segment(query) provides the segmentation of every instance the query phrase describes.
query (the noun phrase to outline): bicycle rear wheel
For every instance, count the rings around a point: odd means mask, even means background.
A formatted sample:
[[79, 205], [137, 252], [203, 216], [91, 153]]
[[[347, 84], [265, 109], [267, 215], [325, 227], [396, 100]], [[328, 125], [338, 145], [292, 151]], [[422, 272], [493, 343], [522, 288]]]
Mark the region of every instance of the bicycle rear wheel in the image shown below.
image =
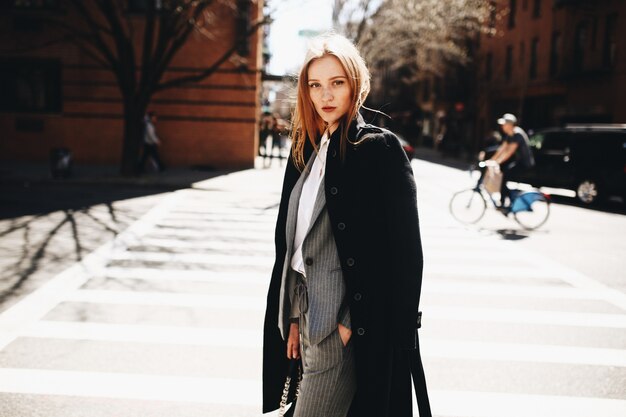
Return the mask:
[[528, 191], [520, 194], [513, 202], [511, 208], [515, 219], [524, 229], [531, 230], [537, 229], [547, 221], [550, 213], [550, 201], [543, 193], [536, 191]]
[[469, 224], [473, 224], [479, 221], [483, 216], [487, 208], [485, 200], [480, 192], [475, 189], [467, 189], [455, 193], [450, 200], [449, 207], [450, 212], [455, 219], [462, 223]]

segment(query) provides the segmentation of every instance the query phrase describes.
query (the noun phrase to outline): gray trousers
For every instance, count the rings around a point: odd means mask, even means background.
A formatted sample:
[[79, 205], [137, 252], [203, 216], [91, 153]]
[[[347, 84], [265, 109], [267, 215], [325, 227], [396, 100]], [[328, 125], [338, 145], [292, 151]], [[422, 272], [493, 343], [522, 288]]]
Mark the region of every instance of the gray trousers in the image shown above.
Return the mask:
[[299, 304], [300, 320], [300, 350], [303, 366], [302, 379], [300, 387], [300, 393], [297, 400], [294, 417], [346, 417], [356, 390], [356, 379], [352, 336], [345, 347], [339, 333], [338, 328], [318, 343], [313, 345], [309, 344], [308, 331], [307, 296], [305, 278], [295, 271], [290, 271], [297, 275], [300, 296], [295, 298]]

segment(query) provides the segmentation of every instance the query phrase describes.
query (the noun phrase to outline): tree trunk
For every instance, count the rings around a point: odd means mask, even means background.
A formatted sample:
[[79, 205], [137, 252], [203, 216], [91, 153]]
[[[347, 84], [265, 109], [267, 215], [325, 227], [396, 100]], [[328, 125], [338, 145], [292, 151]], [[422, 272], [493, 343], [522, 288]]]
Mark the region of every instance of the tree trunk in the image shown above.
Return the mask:
[[124, 132], [121, 165], [121, 176], [132, 176], [138, 174], [138, 162], [140, 154], [141, 146], [143, 142], [143, 120], [146, 108], [142, 108], [134, 103], [125, 102], [124, 107]]

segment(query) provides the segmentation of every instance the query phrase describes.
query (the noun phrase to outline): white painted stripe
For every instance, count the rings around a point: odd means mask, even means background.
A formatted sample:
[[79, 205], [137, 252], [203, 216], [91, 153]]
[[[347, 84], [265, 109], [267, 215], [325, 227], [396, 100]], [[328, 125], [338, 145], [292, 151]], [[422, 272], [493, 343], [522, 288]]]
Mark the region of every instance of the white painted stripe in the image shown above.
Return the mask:
[[507, 251], [497, 250], [482, 250], [468, 249], [452, 252], [448, 249], [432, 249], [432, 247], [424, 247], [424, 259], [429, 263], [442, 263], [447, 264], [451, 262], [472, 261], [474, 264], [479, 263], [483, 266], [488, 265], [493, 268], [496, 264], [499, 269], [501, 264], [510, 265], [520, 264], [524, 262], [519, 260], [519, 257], [514, 255]]
[[[198, 219], [222, 217], [230, 219], [234, 219], [251, 217], [264, 219], [267, 218], [273, 218], [275, 222], [278, 209], [264, 210], [252, 207], [247, 207], [243, 208], [237, 207], [233, 207], [221, 208], [217, 207], [217, 208], [204, 211], [180, 210], [174, 209], [169, 212], [167, 218], [180, 219], [200, 218]], [[208, 203], [212, 205], [213, 203]]]
[[616, 314], [587, 313], [510, 309], [460, 307], [436, 305], [423, 304], [424, 319], [431, 317], [437, 319], [442, 319], [456, 321], [514, 323], [545, 325], [571, 326], [626, 329], [626, 315]]
[[544, 279], [548, 278], [561, 279], [561, 271], [551, 270], [529, 266], [518, 266], [514, 265], [504, 266], [499, 265], [491, 269], [490, 265], [469, 265], [461, 263], [459, 264], [452, 260], [448, 264], [440, 263], [430, 263], [426, 260], [424, 268], [425, 277], [429, 274], [437, 274], [454, 276], [466, 278], [497, 277], [505, 281], [509, 278]]
[[268, 245], [273, 245], [274, 235], [273, 231], [261, 232], [242, 230], [233, 230], [229, 229], [221, 230], [210, 230], [180, 229], [160, 229], [156, 228], [151, 234], [153, 236], [174, 236], [182, 238], [201, 238], [205, 239], [226, 238], [232, 240], [239, 239], [243, 241], [251, 240], [268, 242]]
[[[427, 280], [423, 282], [422, 293], [427, 294], [462, 294], [486, 296], [498, 295], [502, 296], [519, 297], [548, 298], [575, 299], [604, 300], [605, 293], [598, 291], [587, 291], [562, 285], [521, 285], [501, 283], [484, 283], [473, 281], [445, 281]], [[268, 285], [271, 277], [271, 272], [260, 273], [256, 271], [244, 272], [220, 272], [196, 270], [166, 269], [161, 268], [117, 267], [109, 267], [104, 274], [108, 277], [118, 279], [138, 279], [147, 280], [196, 281], [215, 283], [246, 283], [264, 285]]]
[[[20, 337], [29, 337], [63, 339], [144, 343], [170, 345], [197, 345], [215, 347], [231, 347], [257, 349], [262, 348], [262, 317], [251, 318], [250, 329], [180, 327], [152, 325], [137, 325], [60, 321], [39, 321], [20, 332]], [[541, 363], [559, 363], [566, 364], [626, 367], [626, 350], [602, 348], [529, 344], [520, 344], [439, 339], [424, 337], [421, 342], [421, 348], [424, 358], [446, 358], [497, 361]]]
[[158, 226], [162, 227], [177, 228], [181, 229], [188, 228], [192, 228], [195, 230], [209, 231], [216, 230], [240, 230], [238, 229], [251, 230], [265, 232], [273, 232], [275, 225], [269, 222], [249, 222], [237, 220], [223, 220], [214, 222], [198, 221], [195, 218], [188, 221], [180, 221], [164, 220], [159, 222]]
[[624, 417], [626, 413], [626, 400], [584, 397], [558, 396], [486, 392], [452, 391], [432, 390], [429, 391], [433, 415], [444, 417], [584, 417]]
[[[457, 321], [512, 323], [611, 328], [626, 328], [626, 315], [591, 313], [582, 313], [551, 311], [464, 307], [433, 305], [429, 305], [425, 303], [423, 307], [425, 320], [430, 318]], [[67, 294], [66, 301], [133, 305], [152, 305], [193, 307], [232, 310], [264, 311], [266, 307], [264, 293], [254, 297], [248, 296], [198, 294], [189, 294], [154, 292], [138, 292], [103, 290], [77, 290]]]
[[263, 316], [258, 316], [251, 317], [249, 329], [188, 327], [138, 324], [117, 324], [86, 322], [58, 321], [40, 321], [20, 331], [19, 335], [23, 337], [51, 338], [58, 339], [106, 341], [144, 343], [150, 343], [168, 345], [196, 345], [216, 347], [230, 347], [254, 349], [261, 349], [263, 340], [262, 329]]
[[274, 245], [269, 245], [265, 242], [251, 242], [208, 240], [196, 241], [191, 241], [168, 238], [155, 238], [150, 236], [142, 239], [139, 244], [143, 246], [150, 246], [174, 249], [218, 250], [216, 251], [239, 250], [237, 251], [245, 250], [251, 253], [264, 253], [272, 257], [274, 256]]
[[164, 248], [164, 250], [173, 249], [186, 250], [225, 251], [248, 252], [252, 255], [261, 255], [274, 258], [274, 245], [268, 245], [267, 242], [253, 242], [255, 241], [244, 242], [236, 241], [232, 242], [221, 240], [206, 240], [192, 241], [168, 238], [155, 238], [150, 236], [142, 239], [139, 245], [144, 246], [152, 246], [160, 248]]
[[172, 269], [154, 268], [108, 267], [104, 273], [104, 276], [117, 279], [167, 280], [178, 281], [195, 281], [217, 283], [231, 283], [270, 285], [271, 272], [264, 273], [259, 271], [241, 272], [219, 272], [199, 270], [188, 270]]
[[261, 297], [202, 294], [169, 293], [159, 292], [140, 292], [105, 290], [77, 290], [68, 293], [64, 301], [76, 302], [109, 304], [169, 306], [203, 308], [230, 310], [259, 311], [264, 311], [266, 306], [265, 298]]
[[546, 298], [578, 299], [603, 300], [607, 293], [600, 291], [586, 291], [578, 288], [574, 288], [564, 285], [523, 285], [500, 283], [484, 283], [472, 281], [447, 281], [425, 280], [422, 287], [422, 292], [436, 294], [462, 294], [486, 296], [491, 296], [496, 295], [500, 296], [521, 297]]
[[174, 262], [190, 264], [221, 265], [227, 265], [235, 267], [248, 266], [270, 268], [274, 265], [274, 260], [268, 257], [243, 255], [239, 254], [230, 255], [205, 253], [177, 253], [155, 252], [125, 251], [115, 253], [111, 256], [111, 260], [158, 262]]
[[[145, 400], [187, 402], [211, 404], [261, 406], [261, 380], [244, 380], [133, 374], [123, 373], [106, 373], [29, 369], [0, 368], [0, 391], [14, 393]], [[626, 413], [626, 401], [612, 399], [580, 397], [438, 390], [430, 390], [431, 403], [434, 415], [445, 417], [585, 417], [593, 416], [606, 417], [623, 417]]]
[[0, 392], [6, 392], [28, 394], [61, 395], [127, 399], [206, 403], [217, 404], [257, 405], [261, 403], [261, 381], [191, 377], [184, 377], [120, 373], [88, 372], [6, 368], [0, 370]]
[[602, 348], [594, 348], [567, 346], [527, 344], [499, 343], [433, 339], [425, 336], [420, 342], [424, 357], [465, 359], [475, 360], [544, 363], [555, 363], [585, 365], [626, 367], [626, 350]]
[[257, 213], [252, 209], [247, 209], [239, 213], [219, 212], [208, 212], [200, 214], [183, 215], [171, 213], [163, 219], [163, 222], [167, 222], [171, 221], [178, 222], [206, 222], [210, 223], [221, 222], [267, 223], [271, 223], [275, 225], [277, 218], [277, 212], [267, 212]]

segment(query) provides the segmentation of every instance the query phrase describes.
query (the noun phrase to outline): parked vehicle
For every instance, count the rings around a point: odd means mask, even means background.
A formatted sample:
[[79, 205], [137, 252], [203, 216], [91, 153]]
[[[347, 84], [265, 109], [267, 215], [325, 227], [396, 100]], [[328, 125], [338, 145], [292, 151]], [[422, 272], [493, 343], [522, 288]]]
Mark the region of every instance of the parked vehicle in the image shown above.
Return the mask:
[[569, 125], [565, 127], [542, 130], [532, 135], [530, 141], [536, 163], [535, 167], [518, 179], [536, 186], [546, 186], [573, 189], [581, 203], [592, 204], [612, 195], [618, 195], [626, 201], [626, 124], [622, 125]]

